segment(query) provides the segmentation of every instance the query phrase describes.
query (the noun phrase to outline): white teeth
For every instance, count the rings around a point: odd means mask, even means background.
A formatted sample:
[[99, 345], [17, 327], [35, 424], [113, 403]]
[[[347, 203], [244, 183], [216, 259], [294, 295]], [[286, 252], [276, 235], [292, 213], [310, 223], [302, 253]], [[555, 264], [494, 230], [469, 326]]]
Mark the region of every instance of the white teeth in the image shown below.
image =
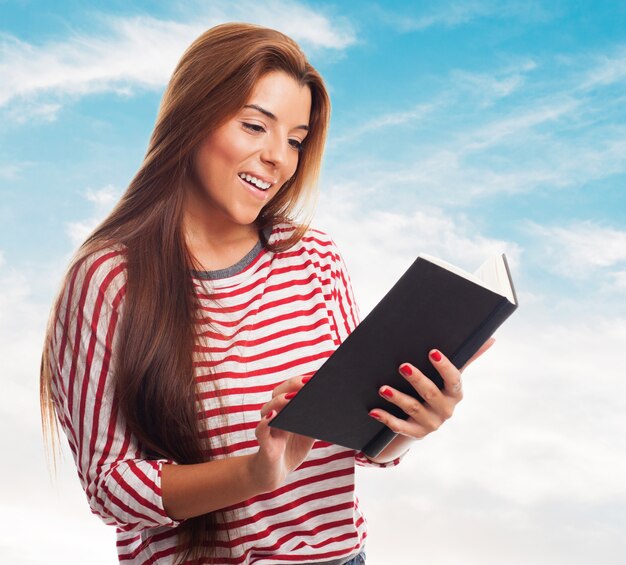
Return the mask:
[[262, 190], [267, 190], [271, 185], [271, 183], [267, 183], [248, 174], [240, 173], [239, 177], [253, 184], [258, 188]]

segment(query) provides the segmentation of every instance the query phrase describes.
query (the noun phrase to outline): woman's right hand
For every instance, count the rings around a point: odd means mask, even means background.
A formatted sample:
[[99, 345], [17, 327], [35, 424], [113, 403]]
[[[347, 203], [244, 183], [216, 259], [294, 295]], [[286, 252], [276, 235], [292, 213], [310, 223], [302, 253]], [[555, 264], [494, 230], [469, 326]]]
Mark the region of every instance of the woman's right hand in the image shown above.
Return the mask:
[[250, 472], [253, 480], [263, 492], [268, 492], [276, 489], [284, 483], [288, 475], [302, 463], [307, 456], [315, 440], [305, 436], [270, 427], [269, 423], [310, 378], [305, 376], [288, 379], [275, 388], [272, 393], [272, 399], [261, 408], [261, 422], [257, 425], [255, 433], [260, 446], [258, 452], [250, 459]]

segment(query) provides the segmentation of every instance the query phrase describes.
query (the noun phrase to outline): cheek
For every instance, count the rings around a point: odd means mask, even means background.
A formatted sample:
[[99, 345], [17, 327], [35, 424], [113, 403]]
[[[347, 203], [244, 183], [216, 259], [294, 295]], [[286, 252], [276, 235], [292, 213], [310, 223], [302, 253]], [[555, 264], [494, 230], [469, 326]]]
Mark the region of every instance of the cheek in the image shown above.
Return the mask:
[[230, 135], [214, 146], [215, 156], [225, 164], [236, 166], [246, 159], [255, 149], [252, 139], [248, 136], [248, 138], [242, 135]]
[[288, 171], [288, 177], [286, 178], [291, 178], [294, 176], [299, 164], [300, 157], [299, 153], [294, 152], [294, 156], [288, 163], [289, 166]]
[[198, 153], [196, 166], [196, 170], [201, 178], [211, 178], [217, 175], [230, 174], [237, 165], [241, 154], [241, 148], [235, 143], [223, 143], [216, 139], [205, 142]]

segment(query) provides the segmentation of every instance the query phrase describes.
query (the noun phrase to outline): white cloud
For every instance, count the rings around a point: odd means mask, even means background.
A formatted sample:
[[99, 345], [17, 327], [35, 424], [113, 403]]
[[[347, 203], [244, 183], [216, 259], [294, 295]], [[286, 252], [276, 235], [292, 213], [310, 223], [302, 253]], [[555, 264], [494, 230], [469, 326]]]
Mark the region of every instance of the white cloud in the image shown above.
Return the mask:
[[16, 102], [23, 111], [19, 113], [23, 121], [26, 114], [52, 119], [59, 110], [64, 96], [78, 97], [97, 92], [112, 92], [122, 95], [130, 95], [137, 89], [157, 89], [164, 86], [182, 53], [193, 40], [209, 27], [230, 20], [255, 22], [280, 29], [312, 49], [344, 49], [355, 41], [355, 35], [348, 21], [338, 18], [332, 20], [307, 6], [288, 0], [270, 0], [263, 2], [240, 2], [235, 5], [225, 2], [198, 5], [197, 12], [183, 21], [168, 21], [146, 16], [123, 17], [99, 16], [105, 31], [96, 33], [80, 32], [65, 40], [34, 45], [7, 34], [0, 35], [2, 50], [0, 57], [0, 107]]
[[[34, 123], [50, 123], [55, 122], [63, 106], [59, 103], [47, 103], [43, 101], [23, 99], [14, 101], [5, 113], [6, 119], [17, 124]], [[1, 86], [0, 88], [0, 96], [1, 94]]]
[[[507, 114], [476, 125], [455, 130], [453, 125], [446, 139], [437, 143], [420, 143], [420, 137], [409, 139], [401, 138], [400, 146], [411, 148], [402, 153], [402, 162], [394, 162], [393, 158], [383, 161], [361, 157], [359, 167], [351, 166], [347, 171], [351, 180], [367, 190], [384, 194], [392, 187], [404, 187], [429, 203], [435, 194], [439, 204], [463, 205], [478, 198], [500, 194], [529, 193], [540, 188], [552, 190], [583, 186], [587, 182], [606, 178], [626, 171], [626, 127], [617, 123], [601, 123], [592, 128], [597, 115], [595, 108], [586, 107], [583, 101], [571, 98], [559, 98], [555, 95], [554, 99], [517, 105], [515, 114]], [[445, 120], [445, 112], [455, 112], [455, 105], [450, 105], [429, 117], [429, 121]], [[332, 174], [337, 179], [342, 173], [340, 168]], [[590, 120], [583, 126], [579, 125], [582, 120]]]
[[616, 289], [626, 291], [626, 270], [621, 270], [611, 274], [611, 286]]
[[[339, 142], [363, 140], [359, 167], [346, 166], [345, 174], [339, 167], [332, 175], [340, 180], [342, 174], [373, 192], [384, 193], [392, 187], [403, 186], [428, 202], [435, 193], [438, 203], [460, 205], [497, 194], [514, 194], [579, 187], [626, 172], [626, 130], [623, 113], [624, 101], [607, 87], [623, 79], [624, 51], [622, 47], [609, 57], [603, 57], [597, 53], [583, 57], [582, 63], [558, 58], [514, 61], [490, 72], [452, 71], [438, 91], [414, 108], [382, 114], [363, 126], [346, 126], [331, 142], [331, 148]], [[395, 133], [380, 145], [362, 135], [371, 129], [384, 134]], [[417, 124], [423, 127], [418, 133], [393, 129], [398, 123]], [[398, 158], [379, 159], [380, 147], [397, 149]], [[590, 84], [591, 76], [597, 89], [592, 95], [580, 85]], [[437, 134], [447, 132], [443, 138]], [[415, 108], [422, 110], [414, 115]]]
[[[490, 105], [501, 99], [511, 95], [523, 86], [526, 80], [526, 75], [537, 68], [537, 63], [532, 60], [525, 60], [507, 66], [491, 74], [453, 70], [446, 79], [450, 86], [433, 101], [416, 104], [406, 109], [383, 113], [357, 125], [349, 125], [345, 127], [345, 133], [330, 138], [329, 147], [331, 149], [347, 141], [355, 140], [367, 133], [395, 126], [415, 126], [427, 120], [439, 119], [440, 113], [444, 114], [450, 111], [450, 107], [462, 100], [464, 107], [476, 101], [482, 107]], [[561, 103], [559, 107], [536, 109], [530, 114], [521, 117], [516, 115], [497, 125], [501, 137], [506, 131], [513, 133], [521, 128], [529, 128], [548, 119], [554, 119], [559, 114], [570, 110]], [[494, 132], [485, 131], [474, 133], [485, 137]]]
[[[587, 221], [572, 224], [566, 227], [560, 226], [544, 226], [533, 223], [528, 223], [528, 229], [531, 234], [538, 238], [538, 249], [542, 249], [546, 265], [566, 277], [586, 278], [591, 276], [599, 270], [612, 268], [626, 264], [626, 231], [600, 225]], [[613, 275], [618, 286], [623, 282], [623, 271]]]
[[492, 166], [474, 162], [465, 156], [462, 146], [449, 145], [420, 153], [419, 149], [415, 149], [415, 158], [404, 159], [402, 163], [372, 166], [364, 160], [361, 168], [350, 172], [350, 177], [354, 184], [362, 187], [366, 190], [383, 195], [392, 190], [400, 190], [411, 194], [417, 202], [458, 207], [474, 201], [478, 198], [500, 193], [510, 194], [530, 191], [539, 186], [554, 185], [560, 186], [564, 179], [555, 170], [547, 167], [538, 168], [528, 167], [523, 168], [514, 163], [510, 165], [510, 169], [500, 166], [501, 171]]
[[428, 2], [421, 15], [414, 17], [398, 17], [388, 13], [385, 19], [394, 25], [401, 32], [421, 31], [429, 28], [438, 26], [450, 28], [466, 24], [481, 19], [515, 19], [523, 21], [544, 21], [553, 17], [541, 3], [533, 1], [521, 2], [509, 0], [505, 2], [498, 2], [491, 0], [453, 0], [455, 1], [429, 3], [434, 8], [429, 10]]
[[[37, 502], [6, 504], [0, 504], [0, 529], [0, 560], [4, 563], [18, 563], [22, 565], [43, 565], [47, 563], [88, 563], [92, 565], [109, 565], [118, 561], [113, 528], [107, 528], [87, 510], [80, 512], [69, 510], [86, 504], [85, 497], [69, 488], [63, 488], [60, 493], [53, 495], [47, 492], [43, 501]], [[37, 543], [33, 543], [32, 536], [33, 520], [35, 516], [47, 525], [37, 533]]]
[[561, 101], [552, 100], [544, 104], [542, 103], [520, 112], [519, 108], [515, 110], [515, 115], [497, 119], [490, 123], [466, 134], [461, 136], [466, 139], [462, 142], [461, 153], [483, 150], [500, 144], [505, 140], [514, 136], [518, 137], [536, 128], [565, 118], [573, 113], [580, 105], [579, 101], [571, 99]]
[[593, 88], [607, 86], [621, 82], [626, 78], [626, 46], [622, 45], [615, 49], [614, 53], [610, 55], [604, 55], [596, 57], [596, 61], [593, 67], [586, 73], [586, 77], [582, 80], [579, 89], [584, 90], [588, 90]]
[[305, 4], [291, 0], [268, 0], [260, 2], [256, 0], [249, 0], [233, 6], [231, 2], [223, 2], [226, 20], [236, 20], [253, 22], [280, 30], [302, 44], [304, 48], [343, 50], [355, 43], [356, 39], [355, 31], [349, 19], [334, 13], [325, 14], [323, 9], [318, 6], [312, 8]]
[[78, 247], [105, 217], [119, 199], [122, 191], [111, 185], [108, 185], [100, 189], [87, 188], [83, 197], [94, 204], [94, 210], [92, 215], [85, 219], [66, 223], [66, 232], [72, 243], [73, 247]]
[[[324, 190], [320, 198], [316, 224], [329, 232], [345, 255], [364, 314], [369, 311], [415, 259], [420, 252], [436, 256], [471, 272], [475, 271], [488, 257], [505, 251], [514, 269], [519, 264], [521, 248], [513, 242], [501, 241], [482, 236], [473, 223], [459, 214], [452, 214], [435, 207], [424, 207], [404, 213], [367, 207], [367, 196], [362, 186], [356, 185], [333, 185]], [[384, 265], [384, 268], [371, 268], [377, 266]]]
[[401, 111], [388, 113], [375, 117], [359, 125], [347, 128], [346, 132], [337, 136], [329, 138], [328, 148], [329, 152], [345, 143], [358, 139], [365, 134], [393, 126], [411, 126], [417, 124], [429, 116], [437, 107], [439, 103], [430, 103], [428, 104], [419, 104], [409, 109]]
[[11, 181], [20, 178], [22, 171], [32, 166], [34, 164], [29, 161], [20, 161], [22, 162], [0, 163], [0, 179]]
[[365, 123], [357, 132], [359, 135], [365, 132], [391, 126], [417, 121], [421, 119], [427, 114], [432, 111], [435, 106], [434, 104], [420, 104], [411, 109], [405, 111], [389, 113], [375, 118]]
[[85, 240], [98, 224], [98, 218], [93, 218], [86, 221], [69, 222], [66, 227], [66, 232], [70, 239], [74, 248], [79, 247]]
[[87, 200], [94, 203], [99, 208], [108, 209], [117, 202], [121, 194], [120, 190], [110, 184], [98, 190], [90, 188], [87, 189], [85, 196]]
[[471, 72], [463, 70], [454, 70], [450, 75], [450, 80], [460, 92], [466, 92], [482, 101], [483, 106], [492, 104], [496, 101], [509, 96], [518, 91], [526, 82], [526, 75], [537, 68], [537, 64], [533, 60], [528, 60], [511, 67], [493, 73]]
[[622, 478], [626, 473], [626, 422], [623, 417], [626, 405], [623, 395], [614, 392], [623, 389], [619, 353], [626, 342], [626, 318], [604, 319], [589, 315], [583, 303], [560, 320], [549, 307], [528, 308], [525, 303], [497, 335], [497, 345], [465, 372], [465, 398], [450, 421], [432, 436], [416, 444], [398, 469], [383, 472], [363, 471], [359, 474], [360, 494], [370, 525], [368, 544], [373, 563], [394, 561], [410, 555], [413, 544], [418, 544], [422, 560], [463, 565], [497, 564], [501, 563], [551, 565], [557, 563], [583, 565], [596, 560], [617, 565], [623, 555], [618, 548], [624, 548], [622, 533], [613, 521], [626, 512], [626, 498]]
[[[20, 465], [3, 464], [3, 479], [0, 487], [0, 562], [36, 565], [51, 562], [106, 564], [114, 561], [116, 553], [113, 529], [106, 528], [91, 513], [78, 481], [69, 449], [64, 445], [62, 462], [56, 479], [52, 481], [45, 463], [39, 411], [39, 366], [48, 314], [64, 268], [65, 258], [56, 257], [47, 264], [18, 268], [6, 261], [0, 270], [0, 381], [3, 392], [0, 399], [0, 450], [15, 460]], [[43, 520], [46, 525], [38, 535], [37, 544], [32, 543], [33, 520]], [[94, 554], [94, 547], [100, 548]]]
[[[0, 106], [5, 105], [15, 98], [29, 98], [40, 94], [81, 96], [89, 93], [107, 91], [126, 86], [131, 83], [141, 87], [160, 87], [167, 79], [168, 74], [175, 64], [177, 55], [181, 54], [191, 33], [191, 26], [183, 26], [146, 17], [137, 17], [132, 19], [110, 18], [111, 29], [108, 35], [102, 36], [77, 35], [64, 42], [57, 42], [36, 46], [11, 37], [4, 37], [4, 55], [0, 63], [0, 70], [4, 77], [0, 93]], [[153, 56], [158, 51], [159, 57]]]

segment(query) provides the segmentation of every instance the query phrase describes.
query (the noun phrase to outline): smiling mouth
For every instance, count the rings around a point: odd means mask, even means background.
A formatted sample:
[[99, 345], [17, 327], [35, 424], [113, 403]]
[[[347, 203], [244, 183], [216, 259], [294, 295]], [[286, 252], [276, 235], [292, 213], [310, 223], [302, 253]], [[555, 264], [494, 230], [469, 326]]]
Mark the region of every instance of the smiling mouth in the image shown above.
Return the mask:
[[239, 173], [238, 176], [243, 180], [249, 184], [262, 191], [267, 191], [272, 185], [272, 183], [262, 181], [253, 176], [246, 173]]

